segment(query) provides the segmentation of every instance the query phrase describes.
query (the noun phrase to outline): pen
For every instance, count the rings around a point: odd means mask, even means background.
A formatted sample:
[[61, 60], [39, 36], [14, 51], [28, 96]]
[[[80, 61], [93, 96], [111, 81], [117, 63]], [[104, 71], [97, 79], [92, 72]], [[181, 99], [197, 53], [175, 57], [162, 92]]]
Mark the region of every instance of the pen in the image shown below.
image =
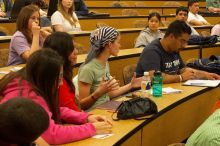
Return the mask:
[[204, 83], [190, 83], [190, 85], [197, 86], [202, 86], [206, 84]]

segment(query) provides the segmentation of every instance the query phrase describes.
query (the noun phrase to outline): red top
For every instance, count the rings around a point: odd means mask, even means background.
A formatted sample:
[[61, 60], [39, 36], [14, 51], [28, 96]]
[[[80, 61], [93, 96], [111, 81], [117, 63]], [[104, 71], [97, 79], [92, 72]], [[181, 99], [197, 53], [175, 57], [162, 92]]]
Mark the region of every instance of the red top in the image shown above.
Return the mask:
[[215, 110], [220, 108], [220, 98], [215, 104], [212, 110], [213, 113]]
[[60, 85], [59, 90], [60, 103], [60, 107], [67, 107], [76, 111], [81, 111], [79, 107], [77, 105], [74, 91], [71, 88], [67, 83], [65, 79], [63, 77], [63, 83], [64, 84]]

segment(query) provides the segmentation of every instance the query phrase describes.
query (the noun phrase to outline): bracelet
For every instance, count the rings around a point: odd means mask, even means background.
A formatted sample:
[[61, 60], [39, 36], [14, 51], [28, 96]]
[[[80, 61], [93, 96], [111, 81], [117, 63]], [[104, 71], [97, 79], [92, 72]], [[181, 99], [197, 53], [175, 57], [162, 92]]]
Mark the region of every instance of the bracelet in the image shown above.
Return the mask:
[[92, 94], [91, 97], [93, 100], [93, 101], [97, 101], [97, 100]]
[[180, 82], [184, 81], [183, 80], [182, 76], [180, 75], [178, 75], [179, 77]]

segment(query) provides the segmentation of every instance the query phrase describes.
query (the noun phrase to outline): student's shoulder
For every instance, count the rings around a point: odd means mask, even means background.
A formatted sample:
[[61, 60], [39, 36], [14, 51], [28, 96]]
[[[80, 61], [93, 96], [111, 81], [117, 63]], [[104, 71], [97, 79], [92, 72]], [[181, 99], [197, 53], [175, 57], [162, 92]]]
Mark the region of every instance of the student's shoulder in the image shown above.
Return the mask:
[[51, 18], [52, 17], [62, 16], [62, 13], [58, 11], [56, 11], [52, 14]]
[[85, 64], [85, 63], [81, 65], [79, 71], [82, 72], [80, 71], [87, 72], [92, 71], [94, 67], [94, 64], [91, 60], [90, 62]]
[[11, 39], [11, 42], [19, 40], [26, 40], [26, 38], [22, 32], [18, 31], [16, 31], [13, 35]]

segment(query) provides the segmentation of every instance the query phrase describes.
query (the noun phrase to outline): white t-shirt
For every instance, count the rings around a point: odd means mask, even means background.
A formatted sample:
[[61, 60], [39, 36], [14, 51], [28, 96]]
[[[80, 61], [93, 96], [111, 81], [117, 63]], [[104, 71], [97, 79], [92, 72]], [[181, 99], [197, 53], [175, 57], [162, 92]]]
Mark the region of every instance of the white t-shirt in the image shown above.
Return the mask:
[[202, 22], [208, 23], [202, 16], [198, 14], [194, 14], [191, 12], [189, 12], [188, 15], [187, 23], [188, 21], [190, 24], [190, 21], [195, 20]]
[[71, 25], [68, 20], [65, 19], [62, 14], [58, 11], [56, 11], [51, 17], [51, 22], [53, 26], [56, 25], [62, 25], [64, 29], [64, 31], [68, 32], [71, 31], [81, 31], [81, 30], [78, 18], [75, 12], [73, 12], [73, 18], [74, 18], [78, 21], [74, 24], [76, 25]]

